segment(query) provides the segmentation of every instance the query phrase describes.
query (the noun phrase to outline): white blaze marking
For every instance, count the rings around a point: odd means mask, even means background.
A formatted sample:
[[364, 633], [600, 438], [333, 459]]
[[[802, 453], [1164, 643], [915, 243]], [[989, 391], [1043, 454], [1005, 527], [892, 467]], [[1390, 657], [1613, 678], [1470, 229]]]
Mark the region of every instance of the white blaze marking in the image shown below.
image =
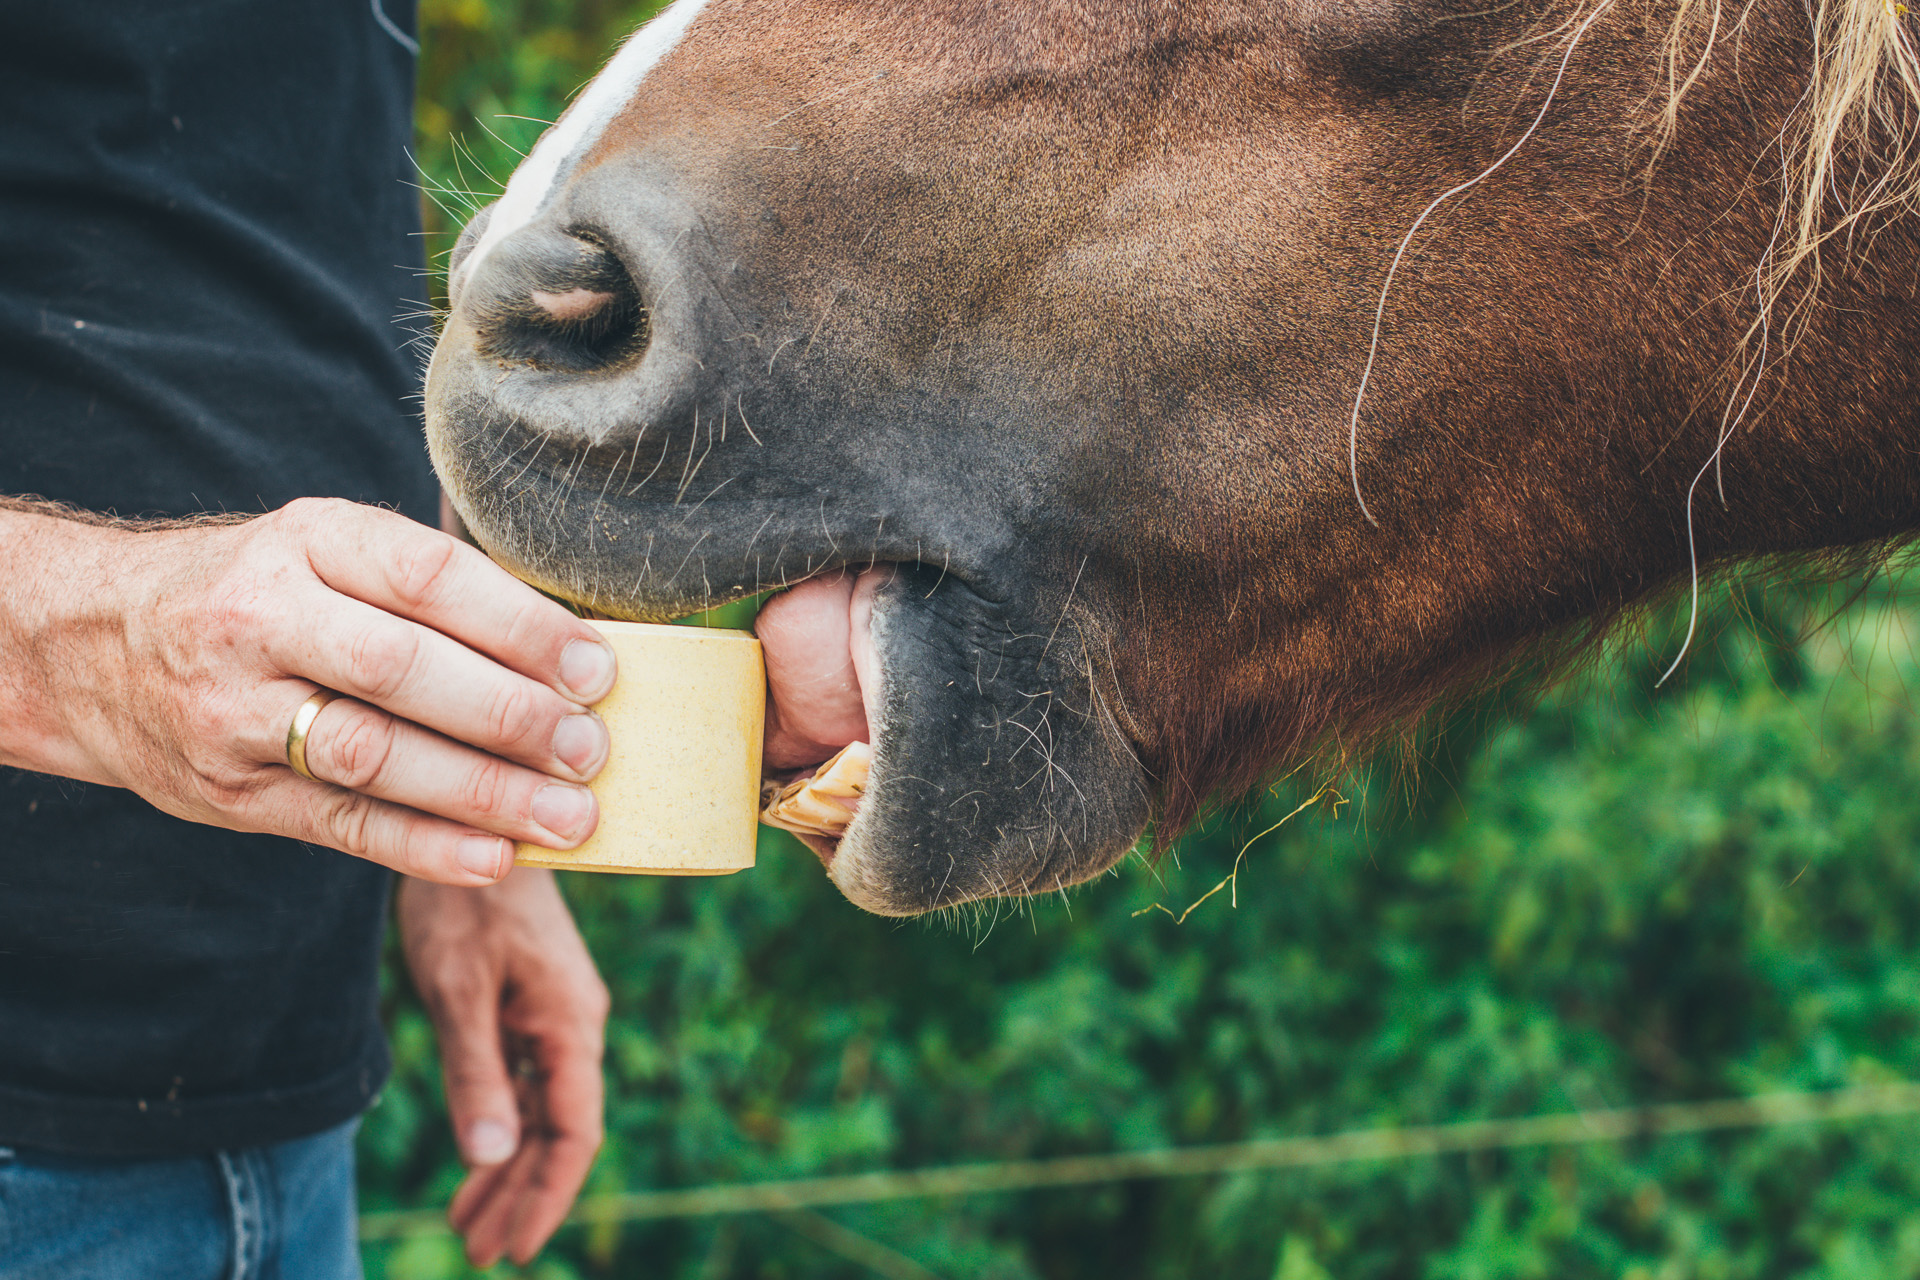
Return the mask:
[[496, 205], [484, 236], [463, 265], [463, 273], [471, 273], [499, 241], [529, 223], [545, 205], [564, 169], [588, 150], [608, 124], [628, 102], [646, 76], [675, 47], [708, 0], [678, 0], [633, 34], [516, 170]]

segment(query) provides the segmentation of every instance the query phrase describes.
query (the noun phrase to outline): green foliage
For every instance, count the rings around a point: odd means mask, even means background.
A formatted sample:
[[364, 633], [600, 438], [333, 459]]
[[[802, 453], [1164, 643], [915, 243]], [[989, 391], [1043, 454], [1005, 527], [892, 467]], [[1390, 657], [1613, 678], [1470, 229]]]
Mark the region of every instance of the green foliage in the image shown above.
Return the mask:
[[523, 153], [610, 56], [624, 36], [665, 4], [660, 0], [423, 0], [418, 11], [422, 49], [417, 132], [432, 264], [439, 269], [455, 235], [473, 209], [495, 197]]
[[[1684, 686], [1649, 694], [1656, 667], [1636, 641], [1597, 678], [1556, 691], [1529, 712], [1470, 715], [1430, 743], [1411, 804], [1399, 770], [1381, 768], [1252, 846], [1233, 888], [1172, 920], [1229, 872], [1243, 843], [1307, 796], [1293, 785], [1219, 815], [1155, 870], [1138, 862], [1072, 896], [945, 922], [901, 924], [864, 916], [841, 901], [805, 851], [769, 831], [755, 872], [716, 882], [572, 876], [565, 885], [617, 999], [609, 1051], [610, 1135], [593, 1187], [603, 1191], [1201, 1142], [1920, 1078], [1920, 720], [1906, 695], [1920, 671], [1907, 642], [1920, 598], [1882, 588], [1797, 645], [1755, 638], [1820, 617], [1816, 596], [1725, 599]], [[1920, 1266], [1920, 1123], [1887, 1120], [1840, 1128], [1792, 1129], [834, 1211], [836, 1219], [949, 1276], [1026, 1277], [1771, 1277], [1911, 1277]], [[862, 1273], [770, 1221], [570, 1231], [549, 1251], [559, 1276], [838, 1276]], [[397, 977], [391, 999], [401, 1072], [366, 1129], [365, 1206], [441, 1204], [459, 1175], [440, 1119], [429, 1033]], [[465, 1274], [445, 1241], [369, 1248], [373, 1274], [418, 1280]], [[1732, 622], [1736, 602], [1764, 625]]]
[[[1137, 860], [1071, 897], [909, 925], [861, 915], [839, 897], [803, 848], [766, 831], [757, 870], [719, 881], [568, 876], [565, 886], [616, 999], [609, 1039], [610, 1132], [589, 1193], [1190, 1143], [1920, 1078], [1920, 720], [1908, 696], [1920, 666], [1908, 643], [1920, 595], [1880, 584], [1822, 629], [1824, 595], [1796, 588], [1717, 594], [1690, 666], [1663, 691], [1651, 687], [1680, 630], [1673, 617], [1613, 647], [1599, 674], [1520, 707], [1494, 698], [1423, 740], [1417, 769], [1382, 765], [1250, 847], [1231, 889], [1176, 917], [1230, 871], [1244, 843], [1312, 794], [1301, 778], [1217, 815], [1156, 868]], [[846, 1209], [829, 1216], [948, 1277], [1484, 1280], [1527, 1277], [1902, 1277], [1920, 1273], [1920, 1122], [1878, 1122]], [[550, 118], [638, 10], [622, 4], [429, 0], [424, 125], [428, 172], [458, 183], [444, 136], [498, 110]], [[566, 1230], [527, 1275], [559, 1277], [847, 1277], [869, 1274], [769, 1219]], [[387, 980], [398, 1072], [362, 1135], [364, 1208], [443, 1205], [459, 1179], [425, 1018], [396, 967]], [[429, 1280], [469, 1274], [449, 1237], [367, 1246], [369, 1276]], [[481, 131], [477, 147], [497, 175], [511, 159]]]

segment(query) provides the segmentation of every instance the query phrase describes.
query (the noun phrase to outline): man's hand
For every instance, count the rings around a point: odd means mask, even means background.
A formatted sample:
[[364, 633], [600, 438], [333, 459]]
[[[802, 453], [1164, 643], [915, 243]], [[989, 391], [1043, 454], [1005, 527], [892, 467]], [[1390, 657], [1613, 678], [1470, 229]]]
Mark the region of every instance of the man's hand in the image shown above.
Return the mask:
[[565, 1217], [593, 1162], [602, 1137], [603, 1084], [600, 1069], [608, 996], [549, 871], [521, 867], [495, 886], [465, 890], [403, 880], [399, 891], [398, 916], [410, 972], [438, 1032], [449, 1112], [469, 1175], [452, 1200], [448, 1218], [466, 1240], [468, 1257], [477, 1268], [491, 1266], [504, 1252], [523, 1265], [535, 1255]]
[[[473, 886], [497, 880], [511, 865], [513, 838], [570, 849], [590, 835], [599, 814], [586, 783], [606, 761], [607, 730], [586, 707], [606, 694], [616, 675], [613, 653], [590, 627], [457, 540], [377, 507], [310, 498], [245, 523], [143, 530], [87, 523], [15, 502], [0, 506], [0, 763], [132, 789], [162, 810], [199, 822], [274, 833], [343, 850], [425, 879]], [[286, 736], [296, 710], [318, 687], [346, 694], [318, 712], [306, 741], [310, 782], [287, 767]]]

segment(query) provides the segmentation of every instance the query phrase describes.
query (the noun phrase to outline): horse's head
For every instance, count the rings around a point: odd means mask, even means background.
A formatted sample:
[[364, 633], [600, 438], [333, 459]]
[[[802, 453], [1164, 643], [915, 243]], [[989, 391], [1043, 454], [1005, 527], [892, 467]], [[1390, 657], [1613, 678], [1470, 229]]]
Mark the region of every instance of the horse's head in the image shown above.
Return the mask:
[[[1049, 891], [1092, 877], [1128, 851], [1153, 813], [1177, 826], [1218, 786], [1247, 783], [1288, 754], [1377, 732], [1534, 637], [1667, 583], [1688, 567], [1688, 492], [1709, 459], [1727, 499], [1691, 504], [1701, 557], [1874, 536], [1906, 518], [1904, 481], [1861, 487], [1837, 515], [1824, 439], [1875, 435], [1913, 408], [1896, 344], [1915, 338], [1911, 231], [1894, 228], [1906, 275], [1850, 277], [1796, 324], [1802, 357], [1853, 383], [1847, 397], [1768, 380], [1743, 420], [1721, 414], [1751, 388], [1756, 273], [1782, 241], [1770, 156], [1808, 82], [1805, 18], [1784, 0], [1761, 0], [1734, 43], [1680, 30], [1678, 79], [1709, 49], [1652, 183], [1642, 183], [1667, 70], [1649, 14], [1620, 0], [1572, 8], [1437, 0], [1081, 4], [1067, 0], [681, 0], [627, 45], [462, 237], [427, 397], [433, 454], [458, 508], [488, 550], [542, 586], [618, 616], [660, 619], [849, 568], [769, 618], [769, 663], [806, 666], [809, 643], [858, 668], [865, 707], [812, 726], [804, 695], [786, 707], [795, 767], [871, 732], [876, 756], [868, 794], [829, 871], [859, 905], [901, 915], [990, 895]], [[1403, 238], [1436, 195], [1485, 174], [1427, 218], [1384, 288]], [[1746, 430], [1766, 410], [1768, 449]]]

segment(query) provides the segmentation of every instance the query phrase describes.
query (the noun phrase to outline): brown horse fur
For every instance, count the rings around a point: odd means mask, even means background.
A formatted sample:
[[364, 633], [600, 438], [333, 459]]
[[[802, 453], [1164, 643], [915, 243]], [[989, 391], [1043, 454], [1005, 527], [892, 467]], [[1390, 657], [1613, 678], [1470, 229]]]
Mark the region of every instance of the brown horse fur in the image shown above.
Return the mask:
[[[519, 239], [562, 233], [623, 263], [651, 314], [650, 351], [569, 368], [517, 343], [527, 276], [517, 259], [460, 279], [428, 396], [436, 458], [460, 509], [490, 549], [542, 582], [610, 611], [647, 617], [869, 559], [916, 562], [1019, 609], [1006, 625], [1046, 636], [1047, 689], [1124, 740], [1168, 834], [1203, 806], [1328, 743], [1363, 747], [1461, 686], [1704, 572], [1746, 559], [1882, 545], [1920, 524], [1920, 229], [1909, 213], [1912, 20], [1888, 7], [1868, 97], [1821, 94], [1807, 15], [1793, 0], [1758, 0], [1741, 12], [1615, 0], [1586, 30], [1537, 132], [1504, 164], [1425, 222], [1386, 294], [1377, 359], [1348, 458], [1349, 420], [1388, 264], [1414, 218], [1437, 194], [1485, 171], [1532, 123], [1584, 8], [1439, 0], [927, 0], [712, 0]], [[984, 848], [965, 885], [888, 870], [840, 881], [862, 905], [900, 914], [994, 892], [1040, 892], [1095, 875], [1124, 852], [1146, 811], [1115, 802], [1099, 837], [1077, 842], [1051, 803], [1046, 836]], [[801, 466], [801, 445], [836, 459], [817, 510], [766, 469]], [[724, 502], [745, 489], [771, 521], [755, 560]], [[665, 469], [668, 508], [625, 486], [647, 468]], [[1082, 786], [1124, 791], [1128, 766], [1108, 761]], [[542, 460], [525, 464], [500, 441], [538, 436]], [[542, 265], [544, 289], [597, 284]], [[674, 427], [691, 402], [706, 404], [703, 429]], [[662, 367], [698, 392], [659, 392]]]

